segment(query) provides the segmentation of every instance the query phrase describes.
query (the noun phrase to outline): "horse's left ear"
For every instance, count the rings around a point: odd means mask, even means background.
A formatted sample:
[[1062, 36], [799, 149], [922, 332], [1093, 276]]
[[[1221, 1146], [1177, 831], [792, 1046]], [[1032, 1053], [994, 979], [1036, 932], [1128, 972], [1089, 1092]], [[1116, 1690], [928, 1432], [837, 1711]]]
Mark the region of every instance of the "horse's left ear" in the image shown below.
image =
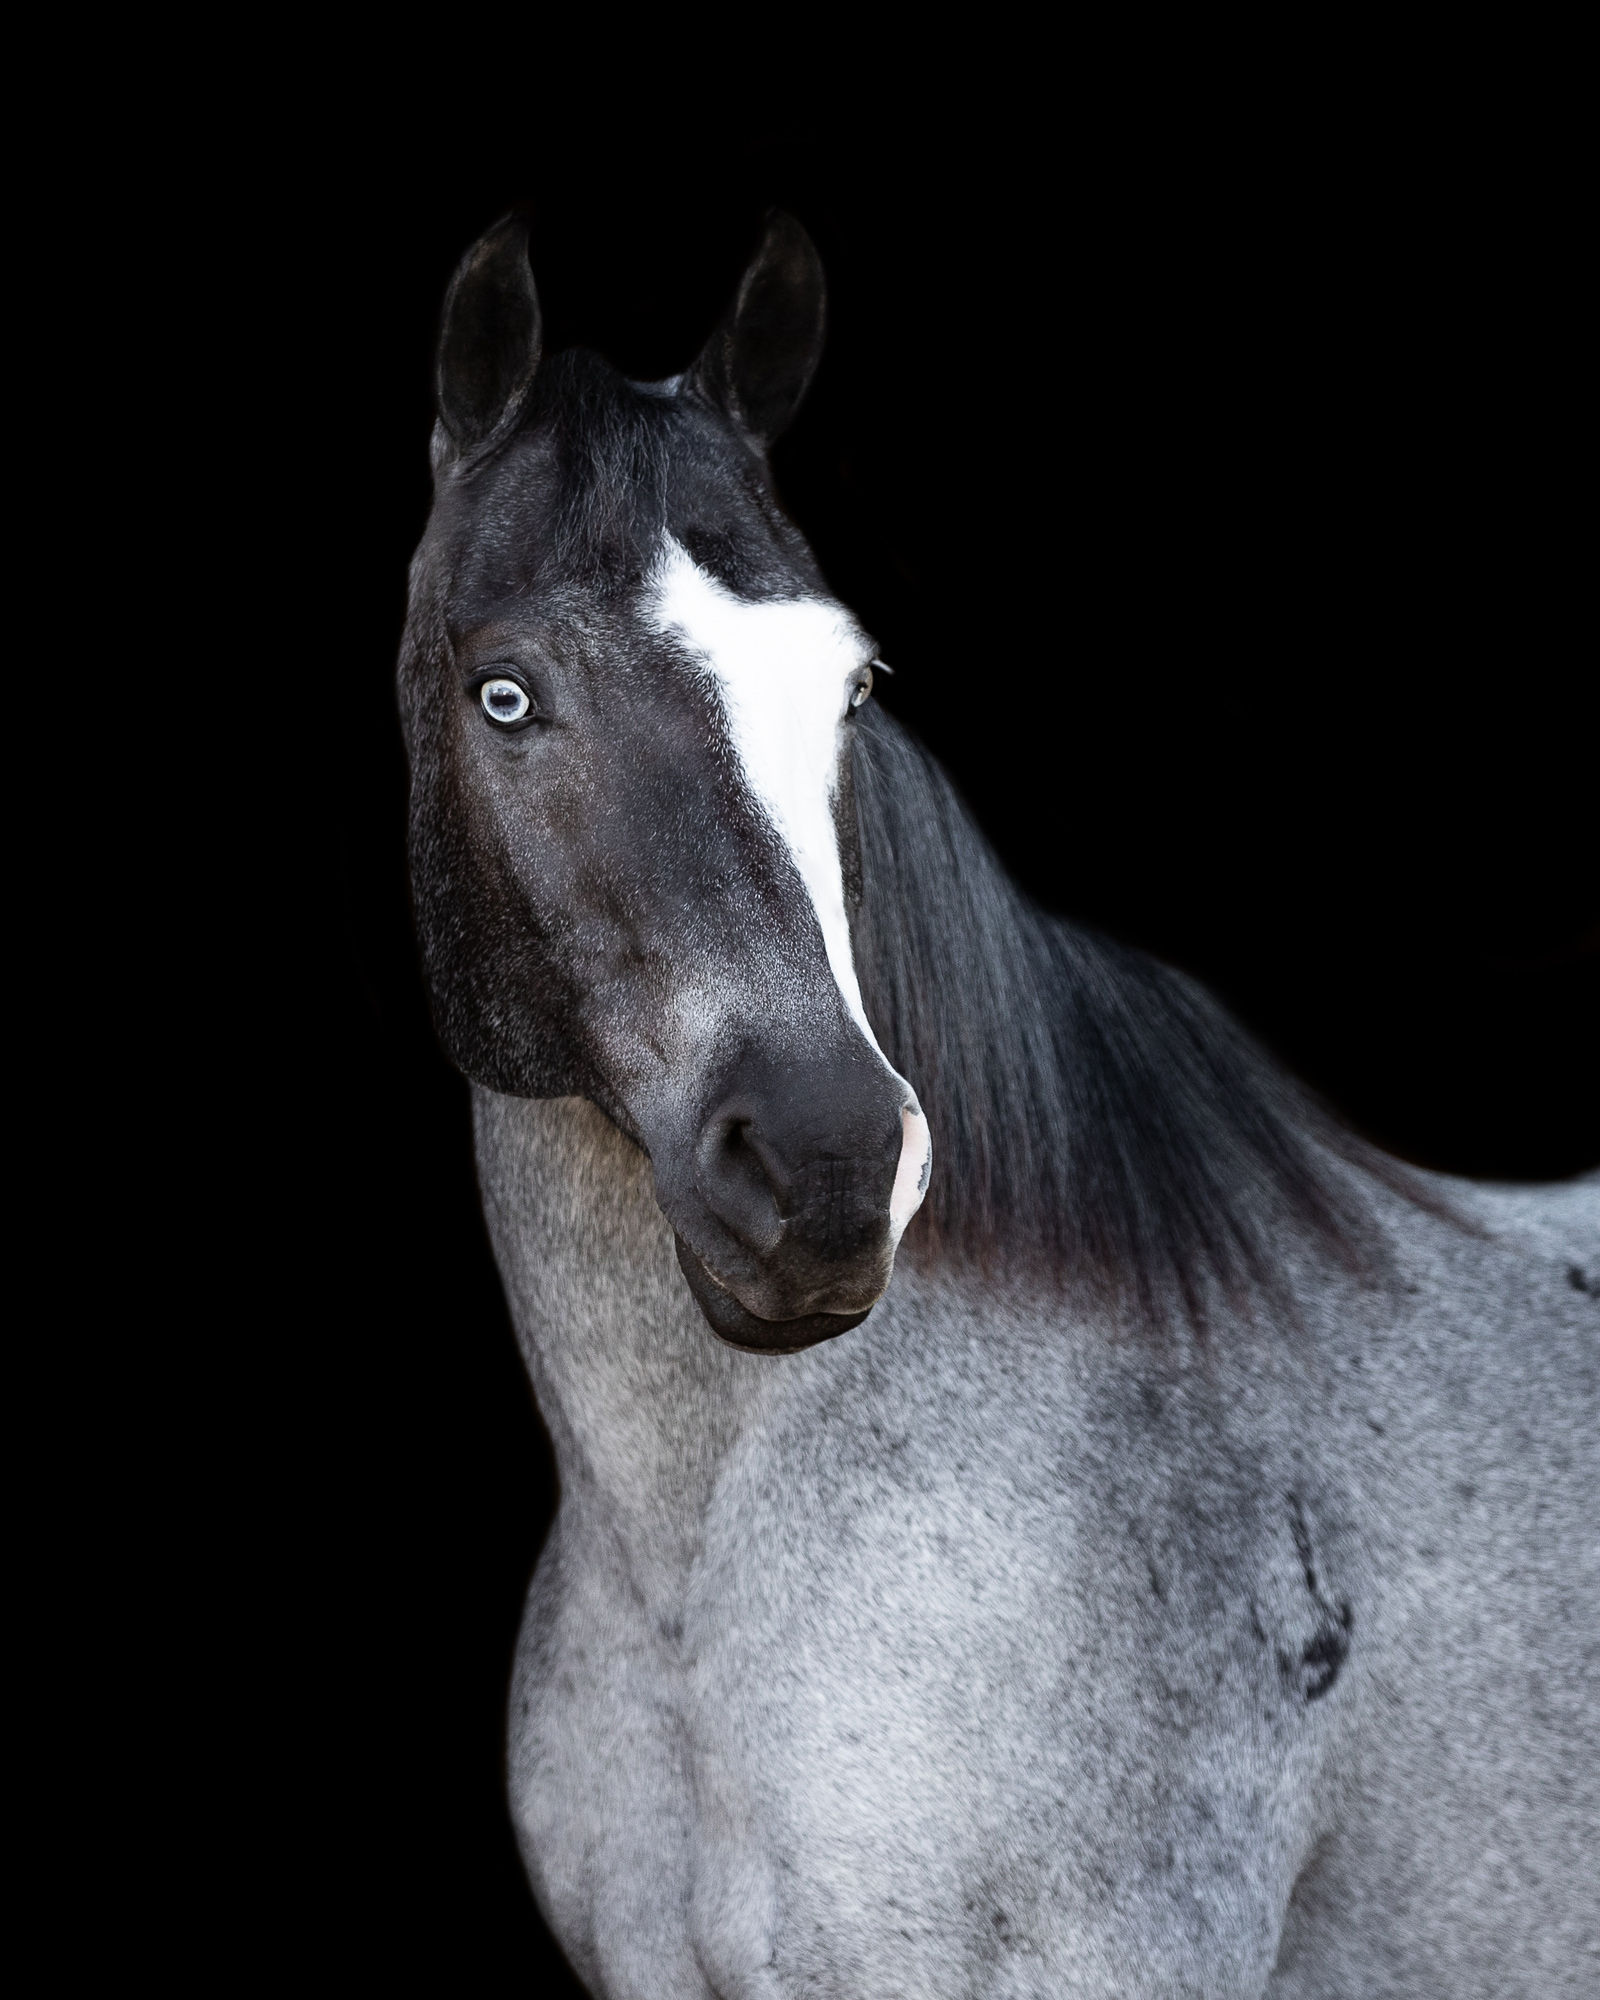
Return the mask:
[[726, 413], [760, 446], [768, 446], [782, 433], [798, 409], [821, 356], [825, 319], [825, 282], [820, 258], [806, 230], [792, 217], [776, 209], [768, 216], [762, 240], [741, 282], [732, 305], [690, 372], [689, 381]]

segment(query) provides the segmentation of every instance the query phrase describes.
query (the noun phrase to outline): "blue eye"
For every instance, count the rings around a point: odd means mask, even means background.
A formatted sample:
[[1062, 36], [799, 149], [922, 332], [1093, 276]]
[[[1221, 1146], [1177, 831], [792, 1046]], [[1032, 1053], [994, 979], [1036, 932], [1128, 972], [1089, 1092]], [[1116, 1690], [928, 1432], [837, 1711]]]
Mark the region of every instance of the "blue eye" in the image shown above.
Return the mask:
[[480, 688], [480, 700], [484, 711], [491, 720], [501, 725], [513, 725], [524, 720], [531, 712], [532, 704], [525, 690], [517, 683], [507, 678], [496, 677], [485, 681]]

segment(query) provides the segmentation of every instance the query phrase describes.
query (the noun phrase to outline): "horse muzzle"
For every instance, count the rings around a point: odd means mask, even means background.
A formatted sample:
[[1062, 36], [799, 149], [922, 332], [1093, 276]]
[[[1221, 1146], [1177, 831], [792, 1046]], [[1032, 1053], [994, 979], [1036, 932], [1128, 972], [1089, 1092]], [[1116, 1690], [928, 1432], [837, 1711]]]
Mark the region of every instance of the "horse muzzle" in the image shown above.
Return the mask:
[[865, 1320], [888, 1284], [899, 1239], [926, 1190], [931, 1154], [926, 1119], [903, 1081], [879, 1061], [850, 1064], [842, 1076], [819, 1065], [785, 1064], [762, 1074], [746, 1063], [720, 1094], [675, 1172], [657, 1173], [658, 1200], [674, 1226], [679, 1264], [708, 1322], [721, 1339], [746, 1350], [774, 1353], [793, 1352], [848, 1331]]
[[853, 1329], [867, 1318], [877, 1298], [852, 1313], [814, 1313], [776, 1319], [762, 1317], [744, 1306], [708, 1269], [675, 1230], [677, 1259], [690, 1289], [712, 1330], [727, 1344], [744, 1351], [771, 1354], [794, 1353]]

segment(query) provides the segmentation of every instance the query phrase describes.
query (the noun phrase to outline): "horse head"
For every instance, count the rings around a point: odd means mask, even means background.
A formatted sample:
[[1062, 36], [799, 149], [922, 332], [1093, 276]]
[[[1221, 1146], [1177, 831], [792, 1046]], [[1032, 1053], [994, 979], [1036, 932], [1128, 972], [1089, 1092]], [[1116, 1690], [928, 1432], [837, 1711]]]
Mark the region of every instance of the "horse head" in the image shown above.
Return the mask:
[[850, 772], [853, 719], [872, 686], [875, 644], [826, 588], [810, 550], [773, 495], [766, 451], [797, 409], [819, 357], [825, 311], [822, 268], [803, 229], [774, 215], [728, 313], [691, 369], [663, 383], [634, 383], [581, 349], [546, 357], [524, 223], [508, 217], [467, 252], [446, 297], [438, 354], [433, 507], [413, 567], [399, 688], [411, 768], [410, 848], [414, 906], [435, 1020], [448, 1054], [469, 1079], [500, 1093], [591, 1098], [647, 1155], [687, 1282], [715, 1332], [738, 1347], [791, 1352], [859, 1324], [886, 1288], [898, 1240], [928, 1184], [929, 1130], [913, 1091], [881, 1052], [861, 1003], [850, 938], [861, 873]]

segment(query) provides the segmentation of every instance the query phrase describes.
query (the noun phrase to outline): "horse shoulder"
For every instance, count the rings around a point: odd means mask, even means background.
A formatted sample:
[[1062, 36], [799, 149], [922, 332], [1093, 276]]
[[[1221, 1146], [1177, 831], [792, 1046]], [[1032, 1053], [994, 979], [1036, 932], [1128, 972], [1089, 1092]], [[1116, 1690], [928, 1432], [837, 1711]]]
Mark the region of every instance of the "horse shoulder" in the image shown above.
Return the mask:
[[[1589, 1867], [1600, 1832], [1600, 1783], [1591, 1749], [1600, 1708], [1600, 1547], [1592, 1501], [1600, 1479], [1600, 1297], [1588, 1292], [1588, 1272], [1600, 1259], [1600, 1182], [1559, 1189], [1443, 1188], [1468, 1228], [1396, 1214], [1395, 1298], [1333, 1359], [1334, 1393], [1353, 1485], [1360, 1494], [1365, 1591], [1356, 1597], [1352, 1657], [1362, 1691], [1359, 1724], [1333, 1772], [1333, 1823], [1290, 1906], [1275, 1994], [1355, 1990], [1489, 1994], [1569, 1991], [1591, 1945]], [[1332, 1966], [1346, 1985], [1327, 1986]]]

